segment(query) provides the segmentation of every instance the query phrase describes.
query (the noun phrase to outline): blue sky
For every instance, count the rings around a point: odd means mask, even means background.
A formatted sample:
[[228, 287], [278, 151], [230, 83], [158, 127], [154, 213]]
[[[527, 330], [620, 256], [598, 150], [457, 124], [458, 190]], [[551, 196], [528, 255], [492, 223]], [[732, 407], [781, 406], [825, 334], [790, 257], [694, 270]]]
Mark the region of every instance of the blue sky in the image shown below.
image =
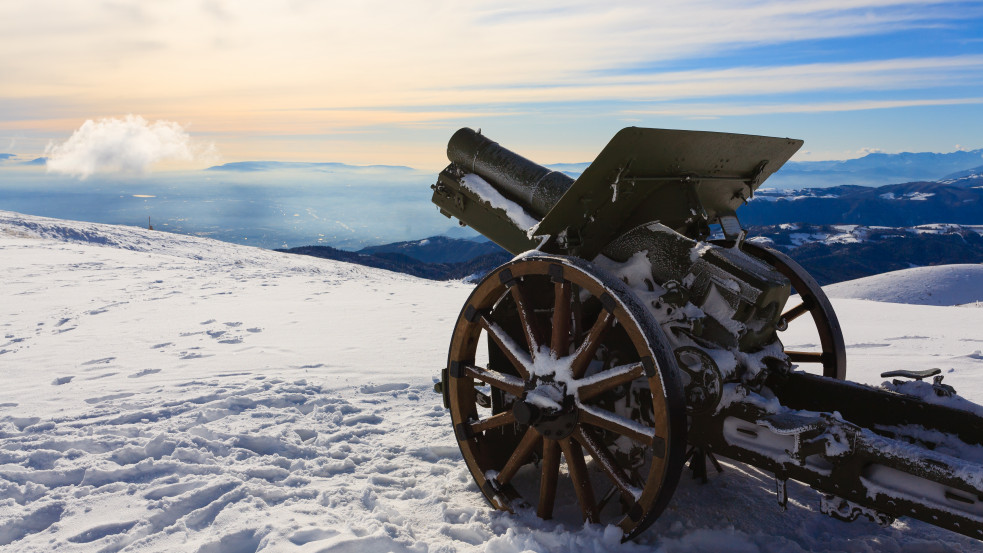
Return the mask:
[[[25, 158], [58, 152], [97, 172], [200, 168], [220, 162], [262, 159], [404, 165], [432, 172], [443, 166], [446, 140], [460, 126], [481, 127], [491, 137], [541, 163], [590, 161], [617, 130], [629, 125], [789, 136], [806, 140], [797, 160], [847, 159], [872, 151], [948, 151], [983, 148], [983, 2], [932, 2], [887, 0], [589, 2], [575, 1], [263, 2], [208, 0], [162, 2], [0, 1], [0, 92], [0, 151]], [[145, 122], [119, 135], [108, 135], [99, 124], [105, 119]], [[126, 137], [136, 137], [142, 157], [134, 158]], [[121, 158], [101, 166], [90, 161], [112, 156], [116, 148]], [[66, 146], [89, 119], [95, 126]], [[163, 142], [154, 134], [166, 127], [174, 131]], [[147, 152], [155, 140], [168, 148]]]

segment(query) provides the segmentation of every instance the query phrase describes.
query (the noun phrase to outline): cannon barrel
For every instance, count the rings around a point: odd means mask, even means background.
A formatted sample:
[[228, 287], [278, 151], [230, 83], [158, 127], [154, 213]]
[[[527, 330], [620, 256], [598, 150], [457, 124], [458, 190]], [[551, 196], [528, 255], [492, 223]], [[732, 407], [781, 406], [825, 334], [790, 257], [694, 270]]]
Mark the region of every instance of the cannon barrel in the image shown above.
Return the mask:
[[539, 219], [543, 218], [570, 187], [574, 180], [561, 172], [551, 170], [538, 164], [507, 149], [470, 128], [462, 128], [453, 135], [448, 144], [447, 153], [449, 160], [467, 172], [476, 174], [488, 182], [505, 196], [519, 204], [528, 212]]

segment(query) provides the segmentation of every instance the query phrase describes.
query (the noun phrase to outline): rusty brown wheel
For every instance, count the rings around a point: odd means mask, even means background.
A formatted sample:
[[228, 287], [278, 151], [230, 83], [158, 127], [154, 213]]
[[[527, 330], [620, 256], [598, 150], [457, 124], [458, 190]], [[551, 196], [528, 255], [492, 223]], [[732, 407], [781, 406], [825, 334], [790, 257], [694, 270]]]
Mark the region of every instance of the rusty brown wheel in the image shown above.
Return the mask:
[[[665, 508], [678, 481], [683, 464], [686, 439], [686, 412], [678, 371], [664, 333], [626, 285], [580, 259], [541, 255], [515, 260], [494, 270], [478, 284], [459, 316], [450, 347], [448, 363], [448, 398], [455, 432], [462, 454], [478, 487], [494, 507], [502, 510], [533, 509], [542, 518], [582, 517], [586, 521], [619, 525], [626, 540], [646, 529]], [[482, 343], [487, 341], [487, 366], [476, 361]]]
[[800, 301], [782, 314], [782, 331], [795, 320], [807, 313], [811, 316], [819, 335], [821, 351], [815, 352], [785, 351], [793, 363], [821, 364], [824, 376], [843, 380], [846, 376], [846, 351], [841, 329], [834, 311], [827, 297], [818, 283], [801, 266], [788, 256], [776, 250], [745, 241], [741, 247], [742, 251], [759, 259], [776, 269], [791, 281], [793, 289], [798, 295]]

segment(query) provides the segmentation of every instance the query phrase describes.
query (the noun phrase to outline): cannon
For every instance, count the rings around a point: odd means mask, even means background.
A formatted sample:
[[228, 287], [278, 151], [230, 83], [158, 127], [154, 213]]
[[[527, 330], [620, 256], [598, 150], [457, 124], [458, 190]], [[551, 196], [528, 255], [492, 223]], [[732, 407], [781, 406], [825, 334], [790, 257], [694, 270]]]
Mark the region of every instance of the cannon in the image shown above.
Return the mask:
[[[788, 256], [748, 240], [735, 212], [803, 145], [800, 140], [734, 134], [630, 127], [619, 132], [577, 179], [538, 165], [466, 127], [453, 135], [446, 150], [451, 163], [439, 175], [431, 198], [443, 214], [475, 229], [516, 256], [480, 279], [457, 318], [437, 388], [450, 412], [454, 436], [478, 489], [495, 508], [507, 511], [529, 510], [546, 519], [565, 509], [586, 521], [620, 526], [625, 541], [645, 531], [666, 507], [686, 466], [706, 482], [709, 466], [721, 470], [717, 456], [740, 461], [774, 474], [778, 505], [785, 509], [787, 480], [799, 481], [818, 491], [821, 512], [848, 521], [864, 516], [884, 525], [909, 516], [983, 541], [983, 410], [960, 397], [933, 371], [891, 371], [898, 385], [876, 388], [846, 381], [846, 350], [837, 317], [818, 283]], [[813, 325], [820, 339], [817, 351], [786, 351], [780, 338], [790, 324]]]

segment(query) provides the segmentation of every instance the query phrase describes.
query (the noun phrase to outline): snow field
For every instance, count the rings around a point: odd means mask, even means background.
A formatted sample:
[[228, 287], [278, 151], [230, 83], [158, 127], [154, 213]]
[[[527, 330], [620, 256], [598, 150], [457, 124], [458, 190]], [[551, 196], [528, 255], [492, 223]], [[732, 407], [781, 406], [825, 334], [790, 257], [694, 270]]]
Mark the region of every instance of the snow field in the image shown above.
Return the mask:
[[829, 297], [873, 300], [881, 302], [942, 306], [963, 305], [969, 307], [980, 307], [983, 303], [983, 264], [956, 264], [952, 265], [917, 267], [900, 271], [872, 276], [847, 282], [834, 284], [825, 288]]
[[[861, 552], [980, 551], [981, 543], [913, 521], [899, 521], [886, 530], [866, 521], [845, 524], [818, 514], [818, 496], [804, 486], [789, 483], [790, 509], [783, 514], [775, 504], [772, 475], [724, 459], [725, 471], [703, 486], [685, 474], [666, 512], [637, 543], [620, 544], [617, 529], [583, 525], [573, 516], [545, 522], [528, 512], [508, 515], [492, 510], [474, 488], [431, 380], [444, 363], [451, 327], [472, 286], [431, 282], [352, 265], [143, 230], [0, 213], [0, 552], [50, 551], [251, 553], [255, 551], [346, 552], [693, 551], [788, 552], [851, 551]], [[972, 400], [983, 401], [983, 310], [833, 299], [847, 339], [851, 379], [879, 384], [879, 372], [896, 368], [944, 367], [947, 383]], [[805, 350], [815, 339], [795, 324], [782, 336], [787, 346]], [[561, 488], [558, 504], [574, 502], [572, 489]]]

